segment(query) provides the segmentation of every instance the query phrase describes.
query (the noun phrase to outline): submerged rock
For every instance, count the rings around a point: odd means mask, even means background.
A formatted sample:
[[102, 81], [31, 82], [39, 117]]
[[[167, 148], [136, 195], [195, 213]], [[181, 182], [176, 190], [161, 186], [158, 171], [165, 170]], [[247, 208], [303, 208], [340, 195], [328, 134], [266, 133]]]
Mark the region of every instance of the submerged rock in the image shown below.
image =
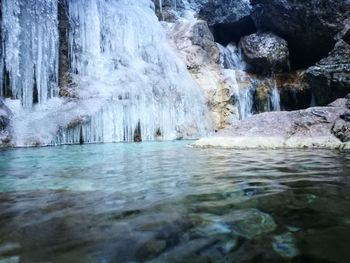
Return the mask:
[[253, 70], [259, 72], [283, 72], [289, 70], [289, 53], [288, 46], [287, 42], [283, 39], [277, 36], [272, 33], [256, 33], [242, 38], [240, 42], [246, 62], [253, 66]]
[[279, 254], [283, 257], [290, 258], [298, 256], [299, 252], [298, 248], [296, 246], [296, 240], [292, 234], [293, 233], [288, 232], [281, 235], [275, 236], [272, 245], [273, 249]]
[[274, 231], [277, 226], [272, 217], [268, 214], [260, 211], [256, 209], [246, 209], [242, 210], [237, 210], [230, 214], [224, 218], [231, 223], [234, 231], [240, 235], [246, 238], [251, 239], [257, 238], [263, 235]]
[[319, 61], [316, 65], [311, 67], [307, 69], [306, 74], [306, 78], [312, 89], [317, 105], [325, 105], [338, 98], [343, 97], [350, 92], [350, 45], [341, 39], [335, 46], [333, 50], [329, 54], [329, 56]]
[[141, 246], [137, 252], [136, 256], [138, 260], [143, 261], [151, 259], [155, 257], [161, 253], [166, 247], [166, 241], [164, 240], [153, 240], [153, 239], [148, 241], [143, 245]]

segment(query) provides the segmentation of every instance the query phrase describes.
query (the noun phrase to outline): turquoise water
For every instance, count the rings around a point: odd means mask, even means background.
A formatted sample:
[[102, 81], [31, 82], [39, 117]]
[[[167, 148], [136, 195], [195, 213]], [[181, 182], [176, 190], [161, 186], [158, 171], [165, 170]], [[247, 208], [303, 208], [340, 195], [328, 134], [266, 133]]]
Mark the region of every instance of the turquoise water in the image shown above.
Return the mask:
[[245, 262], [350, 262], [350, 155], [330, 151], [244, 151], [209, 149], [203, 150], [186, 147], [187, 141], [132, 144], [107, 144], [0, 150], [0, 262]]

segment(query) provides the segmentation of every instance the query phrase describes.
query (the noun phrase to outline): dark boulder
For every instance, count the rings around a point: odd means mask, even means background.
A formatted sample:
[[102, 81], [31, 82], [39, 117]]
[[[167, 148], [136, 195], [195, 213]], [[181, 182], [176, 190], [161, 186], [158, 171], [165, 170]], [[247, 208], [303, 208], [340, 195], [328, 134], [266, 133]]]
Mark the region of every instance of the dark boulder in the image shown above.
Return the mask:
[[208, 22], [208, 24], [212, 31], [216, 42], [225, 45], [229, 44], [231, 42], [238, 42], [241, 37], [256, 32], [255, 24], [251, 16], [253, 10], [252, 7], [247, 0], [212, 0], [205, 3], [201, 5], [199, 12], [199, 18], [204, 20]]
[[235, 23], [246, 17], [250, 16], [252, 11], [252, 7], [250, 6], [249, 1], [239, 0], [212, 0], [214, 1], [209, 1], [200, 8], [199, 17], [207, 21], [209, 26], [212, 26], [220, 24], [226, 24]]
[[347, 95], [350, 91], [350, 45], [341, 39], [335, 46], [333, 50], [329, 54], [329, 56], [319, 61], [316, 65], [311, 67], [306, 70], [306, 78], [314, 94], [317, 105], [326, 105], [337, 98], [343, 97]]
[[251, 4], [256, 8], [253, 18], [259, 30], [271, 31], [279, 35], [288, 41], [291, 54], [292, 64], [295, 68], [309, 66], [325, 56], [334, 46], [334, 44], [346, 34], [349, 27], [350, 7], [350, 1], [348, 0], [288, 0], [251, 0]]
[[259, 72], [269, 73], [274, 72], [284, 72], [289, 70], [289, 53], [288, 46], [287, 42], [283, 39], [277, 36], [272, 33], [256, 33], [251, 35], [243, 37], [240, 42], [240, 46], [243, 52], [244, 58], [248, 64], [252, 65], [254, 71]]

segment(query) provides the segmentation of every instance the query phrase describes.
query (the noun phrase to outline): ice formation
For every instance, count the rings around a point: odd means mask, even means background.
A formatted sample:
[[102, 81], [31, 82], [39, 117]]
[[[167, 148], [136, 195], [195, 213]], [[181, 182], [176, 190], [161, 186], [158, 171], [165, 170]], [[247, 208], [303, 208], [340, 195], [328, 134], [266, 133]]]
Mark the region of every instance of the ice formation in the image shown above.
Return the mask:
[[180, 60], [169, 45], [164, 32], [152, 9], [150, 0], [67, 0], [67, 14], [70, 25], [68, 38], [71, 76], [74, 84], [74, 95], [69, 98], [59, 97], [58, 77], [59, 43], [57, 8], [57, 0], [2, 0], [2, 26], [1, 73], [7, 77], [3, 78], [9, 85], [1, 83], [1, 97], [6, 98], [6, 103], [13, 113], [12, 124], [14, 133], [13, 141], [16, 145], [84, 143], [163, 139], [192, 138], [204, 135], [210, 131], [211, 124], [205, 102], [197, 86]]

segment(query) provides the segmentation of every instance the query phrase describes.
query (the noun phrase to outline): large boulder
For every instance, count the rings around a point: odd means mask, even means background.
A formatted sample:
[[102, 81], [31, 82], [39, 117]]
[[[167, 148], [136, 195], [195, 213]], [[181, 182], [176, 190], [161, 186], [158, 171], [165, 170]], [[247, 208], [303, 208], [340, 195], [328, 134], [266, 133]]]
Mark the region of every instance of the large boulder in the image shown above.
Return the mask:
[[337, 98], [343, 97], [350, 92], [350, 45], [341, 39], [335, 46], [335, 47], [329, 54], [329, 56], [319, 61], [316, 65], [311, 67], [307, 69], [306, 74], [306, 78], [312, 89], [317, 105], [326, 105], [332, 101]]
[[334, 46], [337, 40], [343, 37], [347, 32], [350, 20], [350, 1], [348, 0], [288, 0], [251, 0], [251, 4], [257, 9], [253, 16], [257, 27], [262, 30], [271, 31], [279, 35], [288, 41], [290, 48], [292, 61], [296, 67], [301, 67], [307, 65], [311, 65], [326, 55]]
[[261, 72], [283, 72], [289, 70], [289, 53], [288, 46], [287, 42], [283, 39], [277, 36], [272, 33], [257, 33], [247, 36], [243, 37], [240, 42], [244, 57], [247, 63], [253, 66], [254, 71]]
[[347, 105], [350, 99], [339, 99], [326, 107], [312, 107], [305, 110], [273, 112], [268, 112], [251, 116], [251, 117], [238, 122], [220, 131], [213, 137], [204, 138], [194, 143], [194, 146], [199, 147], [243, 148], [318, 148], [341, 149], [346, 146], [343, 143], [349, 140], [349, 132], [348, 111]]
[[253, 10], [252, 7], [247, 0], [211, 0], [201, 5], [199, 12], [199, 18], [207, 21], [212, 30], [214, 34], [215, 40], [221, 44], [226, 45], [233, 41], [238, 42], [241, 37], [256, 32], [255, 26], [251, 16]]

